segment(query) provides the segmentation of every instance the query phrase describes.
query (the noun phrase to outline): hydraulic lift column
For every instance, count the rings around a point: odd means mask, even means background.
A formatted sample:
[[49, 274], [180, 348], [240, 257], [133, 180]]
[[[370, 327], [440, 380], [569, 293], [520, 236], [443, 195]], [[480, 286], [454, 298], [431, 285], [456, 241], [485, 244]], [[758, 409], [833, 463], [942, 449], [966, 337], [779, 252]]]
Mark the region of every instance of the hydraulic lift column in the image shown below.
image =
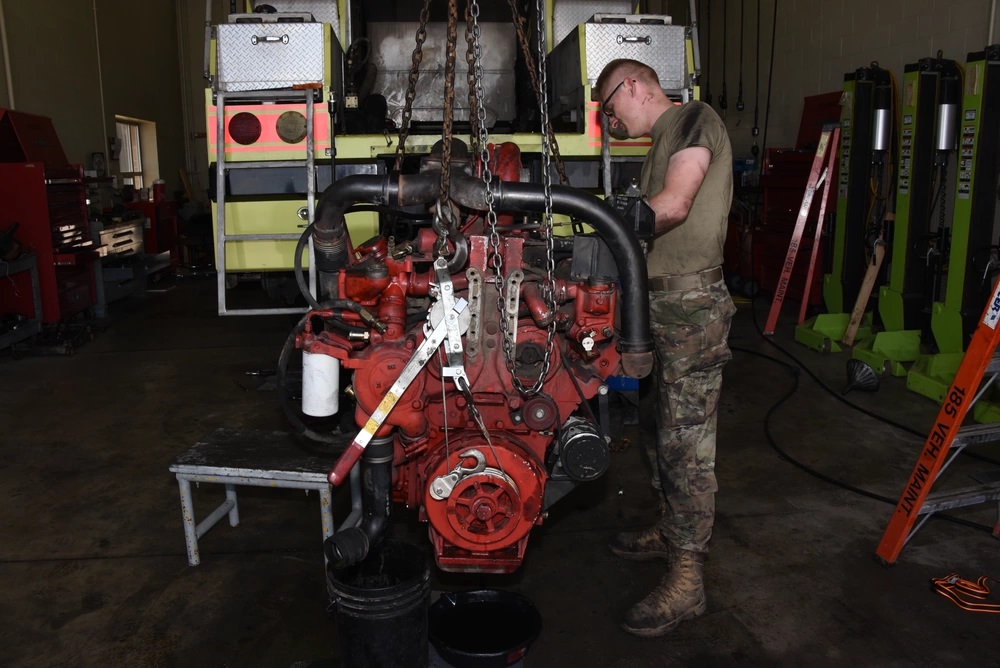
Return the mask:
[[[942, 401], [962, 359], [964, 347], [975, 327], [992, 287], [994, 263], [991, 259], [996, 206], [1000, 140], [1000, 45], [991, 45], [983, 51], [969, 54], [964, 75], [964, 97], [961, 116], [958, 120], [958, 174], [943, 301], [935, 301], [931, 308], [931, 329], [938, 353], [920, 357], [911, 369], [907, 379], [907, 387], [936, 401]], [[975, 407], [977, 420], [992, 412], [1000, 419], [1000, 413], [990, 401], [979, 401]], [[944, 149], [955, 144], [955, 133], [949, 135], [943, 122], [936, 148]]]
[[[951, 150], [945, 147], [954, 145], [954, 122], [959, 96], [960, 81], [958, 69], [954, 61], [936, 58], [927, 58], [905, 66], [901, 110], [901, 126], [894, 218], [891, 233], [887, 235], [891, 248], [891, 264], [888, 284], [879, 289], [878, 311], [884, 330], [864, 340], [853, 349], [852, 356], [865, 362], [879, 373], [889, 371], [896, 376], [905, 376], [908, 371], [903, 362], [912, 362], [919, 358], [922, 331], [929, 328], [934, 279], [940, 262], [935, 243], [931, 244], [932, 207], [936, 181], [944, 179]], [[951, 133], [951, 144], [943, 134]]]
[[[796, 341], [821, 352], [840, 352], [838, 342], [842, 339], [850, 318], [849, 312], [859, 292], [867, 267], [865, 249], [870, 197], [870, 187], [879, 155], [884, 156], [885, 148], [875, 145], [887, 137], [890, 126], [891, 75], [874, 64], [844, 75], [843, 111], [842, 115], [836, 214], [832, 232], [832, 258], [828, 273], [823, 276], [823, 298], [826, 311], [796, 327]], [[870, 319], [866, 318], [857, 335], [861, 340], [870, 336]]]

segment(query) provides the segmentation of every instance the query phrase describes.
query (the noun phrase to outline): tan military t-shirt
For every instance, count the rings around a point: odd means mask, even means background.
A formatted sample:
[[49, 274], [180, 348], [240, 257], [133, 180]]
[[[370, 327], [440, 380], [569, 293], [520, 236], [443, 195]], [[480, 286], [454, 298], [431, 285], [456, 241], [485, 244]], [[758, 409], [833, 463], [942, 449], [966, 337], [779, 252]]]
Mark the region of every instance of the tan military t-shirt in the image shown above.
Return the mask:
[[648, 199], [662, 190], [670, 156], [685, 148], [701, 146], [711, 150], [712, 158], [703, 183], [684, 222], [654, 240], [647, 259], [649, 276], [687, 274], [721, 266], [733, 189], [732, 150], [727, 132], [720, 118], [710, 106], [700, 101], [694, 101], [680, 106], [673, 106], [661, 115], [650, 132], [653, 143], [644, 163], [641, 175], [641, 193]]

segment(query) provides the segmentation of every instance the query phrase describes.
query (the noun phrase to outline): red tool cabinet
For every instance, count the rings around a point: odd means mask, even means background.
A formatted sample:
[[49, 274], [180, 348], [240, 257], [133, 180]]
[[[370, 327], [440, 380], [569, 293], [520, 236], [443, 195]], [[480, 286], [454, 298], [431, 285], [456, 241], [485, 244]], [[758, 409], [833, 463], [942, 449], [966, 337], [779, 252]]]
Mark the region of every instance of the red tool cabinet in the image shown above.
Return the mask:
[[[29, 251], [36, 253], [43, 323], [52, 324], [65, 320], [95, 304], [93, 264], [99, 256], [90, 237], [82, 166], [47, 167], [40, 162], [0, 163], [0, 227], [7, 228], [17, 223], [16, 239]], [[0, 288], [0, 313], [21, 312], [31, 308], [32, 291], [16, 289], [16, 284]]]

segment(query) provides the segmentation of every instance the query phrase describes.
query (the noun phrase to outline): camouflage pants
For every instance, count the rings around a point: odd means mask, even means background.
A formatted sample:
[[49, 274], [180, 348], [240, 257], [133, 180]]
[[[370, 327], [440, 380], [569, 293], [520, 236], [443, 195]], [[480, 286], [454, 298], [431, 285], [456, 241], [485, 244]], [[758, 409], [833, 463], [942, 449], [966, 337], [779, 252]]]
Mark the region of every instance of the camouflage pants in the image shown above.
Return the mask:
[[647, 451], [653, 464], [653, 486], [661, 492], [667, 507], [659, 529], [665, 538], [679, 549], [706, 553], [714, 522], [716, 482], [715, 472], [717, 408], [721, 390], [723, 366], [732, 357], [727, 340], [735, 309], [725, 284], [721, 282], [703, 288], [673, 292], [650, 292], [651, 325], [657, 356], [656, 388], [658, 401], [656, 415], [657, 437], [654, 443], [647, 440]]

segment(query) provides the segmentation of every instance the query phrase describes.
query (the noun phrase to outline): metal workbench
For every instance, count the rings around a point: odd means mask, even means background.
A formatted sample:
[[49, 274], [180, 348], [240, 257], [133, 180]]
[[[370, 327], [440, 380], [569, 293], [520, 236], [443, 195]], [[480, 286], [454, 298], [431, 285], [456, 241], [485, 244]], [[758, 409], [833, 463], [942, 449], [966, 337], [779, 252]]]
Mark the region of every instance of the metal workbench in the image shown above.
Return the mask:
[[[220, 428], [177, 457], [168, 469], [177, 476], [189, 565], [194, 566], [200, 563], [198, 539], [227, 515], [231, 526], [236, 527], [240, 522], [236, 491], [236, 487], [241, 485], [261, 487], [315, 490], [319, 492], [323, 540], [334, 534], [331, 488], [326, 478], [335, 458], [308, 454], [289, 433], [225, 428]], [[202, 521], [196, 522], [190, 482], [223, 484], [226, 499]], [[351, 510], [339, 529], [356, 525], [361, 515], [360, 468], [356, 465], [351, 473]], [[345, 445], [352, 438], [346, 435]]]

